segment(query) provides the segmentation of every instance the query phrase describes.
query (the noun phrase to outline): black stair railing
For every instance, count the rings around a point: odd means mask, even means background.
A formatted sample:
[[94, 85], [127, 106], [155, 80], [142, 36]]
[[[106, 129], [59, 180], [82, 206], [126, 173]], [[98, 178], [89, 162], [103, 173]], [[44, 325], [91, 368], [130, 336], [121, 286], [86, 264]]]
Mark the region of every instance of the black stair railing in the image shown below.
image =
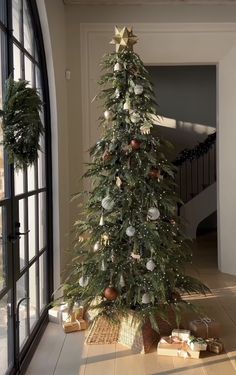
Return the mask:
[[197, 195], [207, 187], [216, 181], [216, 133], [212, 133], [214, 134], [209, 135], [205, 140], [192, 149], [186, 149], [181, 152], [177, 157], [173, 163], [177, 167], [176, 176], [177, 190], [178, 194], [183, 202], [186, 203]]

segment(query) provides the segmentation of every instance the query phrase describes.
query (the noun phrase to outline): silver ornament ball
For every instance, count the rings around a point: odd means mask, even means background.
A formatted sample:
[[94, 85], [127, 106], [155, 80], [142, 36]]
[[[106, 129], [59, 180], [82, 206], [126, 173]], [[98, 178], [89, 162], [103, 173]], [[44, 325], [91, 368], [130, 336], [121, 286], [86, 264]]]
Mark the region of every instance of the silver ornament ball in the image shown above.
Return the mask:
[[152, 259], [151, 259], [146, 263], [146, 267], [149, 271], [153, 271], [154, 270], [156, 266]]
[[108, 110], [107, 109], [104, 113], [104, 118], [108, 121], [109, 121], [113, 118], [113, 114], [112, 111]]
[[135, 112], [132, 112], [130, 116], [130, 119], [132, 123], [136, 123], [139, 122], [140, 118], [140, 117], [139, 113]]
[[132, 226], [128, 226], [130, 227], [127, 227], [126, 231], [126, 235], [130, 237], [134, 236], [134, 235], [136, 231], [134, 227]]
[[89, 279], [87, 276], [81, 276], [79, 280], [79, 285], [82, 287], [86, 287], [88, 285]]
[[94, 249], [95, 252], [99, 250], [101, 246], [100, 247], [100, 243], [98, 240], [94, 245], [93, 249]]
[[148, 211], [148, 215], [147, 213], [148, 219], [152, 220], [156, 220], [160, 217], [160, 213], [159, 209], [155, 207], [151, 207]]
[[149, 293], [144, 293], [142, 297], [142, 303], [144, 304], [148, 304], [152, 301], [151, 300]]
[[114, 66], [114, 71], [121, 71], [122, 70], [122, 66], [118, 61]]
[[101, 204], [104, 209], [109, 211], [112, 210], [112, 209], [114, 205], [114, 201], [110, 198], [112, 197], [106, 196], [107, 197], [103, 198]]
[[141, 85], [137, 85], [134, 87], [134, 91], [135, 95], [141, 95], [143, 92], [143, 86]]

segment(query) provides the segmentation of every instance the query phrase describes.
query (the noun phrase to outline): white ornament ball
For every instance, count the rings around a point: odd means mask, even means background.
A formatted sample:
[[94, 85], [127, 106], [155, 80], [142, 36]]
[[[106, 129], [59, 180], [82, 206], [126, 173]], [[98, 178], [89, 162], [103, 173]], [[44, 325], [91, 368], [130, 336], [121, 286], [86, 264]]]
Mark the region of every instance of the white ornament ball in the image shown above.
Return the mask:
[[143, 92], [143, 86], [141, 85], [136, 85], [134, 88], [134, 93], [137, 95], [141, 95]]
[[114, 71], [121, 71], [122, 69], [122, 65], [121, 64], [117, 62], [114, 66]]
[[128, 226], [130, 227], [127, 227], [126, 231], [126, 235], [130, 237], [134, 236], [134, 235], [136, 231], [134, 227], [132, 226]]
[[88, 277], [84, 276], [82, 276], [79, 280], [79, 285], [82, 287], [86, 287], [88, 285], [89, 279]]
[[153, 271], [156, 266], [152, 259], [151, 259], [146, 263], [146, 267], [149, 271]]
[[94, 245], [93, 249], [94, 249], [95, 252], [99, 250], [101, 246], [100, 247], [100, 243], [98, 240]]
[[108, 110], [107, 109], [104, 113], [104, 118], [108, 121], [109, 121], [113, 118], [113, 114], [112, 111]]
[[135, 112], [132, 112], [130, 116], [130, 119], [132, 123], [136, 123], [139, 122], [140, 118], [140, 117], [139, 113]]
[[160, 217], [160, 213], [159, 209], [155, 207], [151, 207], [148, 211], [148, 215], [147, 213], [148, 219], [152, 220], [156, 220]]
[[112, 197], [106, 196], [107, 197], [103, 198], [101, 204], [104, 209], [109, 211], [112, 210], [112, 209], [114, 205], [114, 201], [110, 198]]
[[149, 293], [144, 293], [142, 297], [142, 303], [145, 304], [149, 304], [151, 301]]

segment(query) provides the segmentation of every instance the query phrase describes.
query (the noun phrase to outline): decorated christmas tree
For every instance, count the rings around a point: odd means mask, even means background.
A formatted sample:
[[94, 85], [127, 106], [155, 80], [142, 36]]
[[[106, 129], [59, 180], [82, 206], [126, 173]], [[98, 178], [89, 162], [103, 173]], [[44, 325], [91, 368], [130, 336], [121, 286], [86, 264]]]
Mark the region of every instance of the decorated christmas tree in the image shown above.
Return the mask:
[[132, 49], [137, 40], [130, 27], [121, 30], [115, 27], [115, 36], [111, 42], [116, 45], [116, 52], [106, 55], [102, 62], [103, 74], [99, 82], [101, 89], [98, 98], [104, 102], [104, 112], [100, 118], [100, 124], [103, 129], [103, 136], [90, 150], [91, 159], [84, 177], [89, 178], [92, 183], [92, 190], [88, 192], [84, 209], [75, 225], [75, 255], [71, 267], [71, 272], [64, 285], [64, 295], [71, 305], [79, 300], [87, 309], [96, 307], [100, 313], [114, 320], [118, 319], [124, 314], [132, 310], [140, 322], [149, 319], [153, 327], [158, 330], [158, 317], [166, 318], [170, 308], [179, 316], [184, 308], [192, 306], [182, 296], [191, 293], [206, 293], [209, 289], [199, 281], [185, 274], [185, 264], [191, 261], [191, 254], [185, 242], [176, 210], [179, 200], [176, 194], [176, 187], [174, 179], [174, 168], [164, 155], [165, 142], [151, 134], [151, 128], [156, 125], [157, 113], [153, 90], [149, 75], [140, 58]]

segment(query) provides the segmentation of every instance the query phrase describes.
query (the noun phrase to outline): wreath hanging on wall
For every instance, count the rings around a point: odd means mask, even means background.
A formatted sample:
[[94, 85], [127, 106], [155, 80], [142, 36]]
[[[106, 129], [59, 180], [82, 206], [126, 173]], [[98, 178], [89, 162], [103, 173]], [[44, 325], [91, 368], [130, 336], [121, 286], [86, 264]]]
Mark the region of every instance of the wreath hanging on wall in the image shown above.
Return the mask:
[[40, 114], [43, 104], [38, 92], [37, 89], [28, 86], [29, 82], [25, 80], [14, 81], [11, 75], [6, 82], [5, 96], [3, 104], [3, 110], [0, 111], [0, 115], [3, 119], [2, 123], [3, 133], [3, 144], [8, 155], [9, 163], [14, 164], [18, 170], [31, 165], [37, 160], [40, 147], [39, 143], [40, 137], [44, 130], [42, 122], [40, 118]]

